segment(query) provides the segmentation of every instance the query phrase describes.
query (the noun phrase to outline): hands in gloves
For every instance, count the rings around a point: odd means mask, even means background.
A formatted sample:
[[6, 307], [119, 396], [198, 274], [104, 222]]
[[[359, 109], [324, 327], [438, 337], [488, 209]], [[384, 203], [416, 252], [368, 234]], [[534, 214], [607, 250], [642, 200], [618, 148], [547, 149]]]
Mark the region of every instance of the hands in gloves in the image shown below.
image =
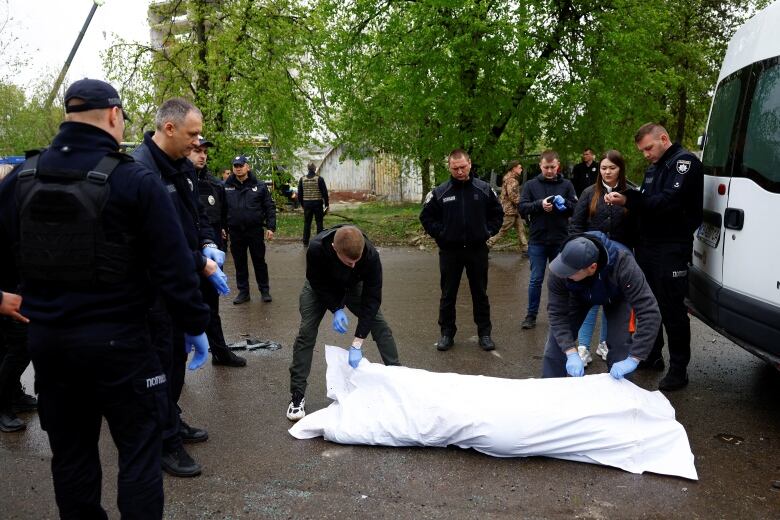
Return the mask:
[[558, 211], [563, 211], [566, 209], [566, 205], [565, 200], [561, 195], [555, 195], [551, 201], [554, 205]]
[[349, 350], [349, 357], [348, 361], [350, 366], [356, 369], [359, 363], [362, 358], [362, 348], [352, 345]]
[[637, 368], [638, 364], [638, 360], [630, 356], [629, 356], [624, 360], [613, 364], [610, 370], [610, 375], [616, 379], [622, 379], [627, 375], [631, 373]]
[[580, 354], [575, 349], [575, 351], [567, 354], [566, 369], [569, 376], [576, 377], [580, 377], [584, 376], [584, 365], [582, 360], [579, 355]]
[[185, 351], [189, 354], [194, 347], [195, 352], [188, 366], [188, 370], [195, 370], [203, 366], [208, 357], [209, 344], [205, 332], [204, 332], [196, 336], [185, 334]]
[[226, 255], [225, 253], [213, 245], [208, 245], [203, 247], [202, 252], [203, 256], [214, 261], [220, 269], [223, 267]]
[[332, 323], [333, 330], [341, 334], [346, 334], [348, 325], [349, 324], [348, 319], [343, 309], [335, 310]]
[[[217, 267], [216, 271], [212, 274], [208, 276], [208, 279], [212, 284], [220, 295], [226, 295], [230, 293], [230, 289], [227, 283], [227, 277], [221, 269]], [[221, 253], [221, 251], [217, 250], [216, 251]]]

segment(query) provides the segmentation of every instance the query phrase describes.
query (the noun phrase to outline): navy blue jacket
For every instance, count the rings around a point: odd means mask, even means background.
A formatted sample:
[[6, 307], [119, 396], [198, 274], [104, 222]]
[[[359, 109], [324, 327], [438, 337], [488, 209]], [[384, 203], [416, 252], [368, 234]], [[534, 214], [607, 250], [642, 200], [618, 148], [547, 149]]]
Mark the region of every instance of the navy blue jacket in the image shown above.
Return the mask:
[[[126, 235], [134, 241], [137, 255], [131, 263], [128, 277], [119, 283], [86, 285], [78, 289], [60, 287], [56, 284], [21, 280], [22, 313], [30, 319], [31, 335], [37, 330], [57, 330], [60, 338], [108, 340], [121, 336], [146, 334], [146, 313], [157, 290], [163, 295], [174, 320], [182, 329], [191, 334], [202, 333], [209, 322], [209, 309], [203, 302], [192, 258], [174, 209], [159, 178], [127, 155], [109, 178], [110, 195], [102, 215], [102, 226], [106, 237]], [[112, 136], [95, 126], [73, 122], [64, 122], [49, 149], [42, 153], [38, 166], [39, 170], [47, 167], [86, 170], [93, 168], [108, 153], [117, 151], [118, 145]], [[14, 250], [19, 241], [19, 219], [16, 198], [17, 170], [0, 182], [0, 270], [6, 280], [11, 276], [18, 276]]]
[[703, 210], [703, 175], [701, 163], [695, 155], [674, 143], [657, 162], [648, 167], [639, 194], [627, 193], [626, 207], [630, 211], [636, 211], [639, 215], [639, 240], [644, 243], [675, 243], [692, 244], [694, 232], [702, 222]]
[[186, 158], [172, 160], [156, 145], [152, 139], [153, 132], [146, 132], [143, 143], [132, 152], [132, 157], [147, 168], [158, 174], [171, 198], [193, 258], [196, 272], [201, 272], [207, 263], [202, 253], [202, 247], [207, 243], [214, 243], [215, 236], [204, 209], [200, 202], [196, 175], [193, 164]]
[[347, 290], [362, 281], [361, 303], [355, 337], [366, 338], [370, 330], [372, 322], [381, 304], [382, 292], [382, 269], [379, 254], [365, 235], [365, 245], [360, 259], [352, 269], [341, 262], [332, 246], [335, 234], [340, 225], [320, 232], [309, 243], [306, 260], [306, 276], [313, 290], [330, 311], [333, 312], [344, 307]]
[[[572, 183], [558, 174], [552, 179], [547, 179], [542, 173], [535, 178], [524, 183], [518, 207], [520, 215], [524, 218], [530, 218], [530, 225], [529, 244], [559, 245], [568, 237], [568, 221], [577, 202], [577, 197]], [[543, 200], [556, 195], [561, 195], [565, 200], [566, 209], [560, 212], [555, 208], [550, 212], [544, 211], [542, 204]]]
[[206, 166], [199, 171], [196, 170], [198, 182], [198, 189], [200, 201], [206, 215], [214, 233], [215, 233], [215, 239], [222, 229], [227, 229], [227, 203], [225, 194], [224, 183], [216, 179]]
[[242, 183], [236, 178], [235, 174], [231, 174], [225, 182], [225, 190], [228, 207], [228, 227], [231, 232], [254, 231], [265, 227], [273, 231], [276, 231], [276, 211], [274, 202], [265, 184], [258, 182], [253, 173], [249, 172], [248, 178]]
[[486, 247], [485, 242], [499, 230], [503, 221], [503, 209], [495, 193], [489, 184], [477, 178], [469, 178], [463, 182], [452, 178], [432, 190], [427, 196], [419, 218], [426, 232], [434, 239], [442, 250], [451, 250], [467, 247]]

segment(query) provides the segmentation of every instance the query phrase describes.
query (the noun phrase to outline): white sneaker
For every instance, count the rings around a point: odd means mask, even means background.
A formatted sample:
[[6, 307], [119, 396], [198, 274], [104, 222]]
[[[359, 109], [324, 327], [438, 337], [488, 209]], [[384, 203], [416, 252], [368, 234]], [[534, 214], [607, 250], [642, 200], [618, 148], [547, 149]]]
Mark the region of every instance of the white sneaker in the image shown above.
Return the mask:
[[604, 361], [607, 361], [608, 349], [608, 347], [606, 341], [601, 341], [603, 342], [600, 342], [596, 349], [596, 354], [601, 357]]
[[293, 395], [288, 407], [286, 415], [289, 420], [293, 421], [297, 421], [303, 418], [306, 414], [305, 409], [305, 399], [303, 395], [297, 393]]
[[592, 357], [587, 347], [580, 345], [578, 348], [578, 353], [581, 359], [582, 359], [583, 365], [587, 367], [590, 362], [592, 361]]

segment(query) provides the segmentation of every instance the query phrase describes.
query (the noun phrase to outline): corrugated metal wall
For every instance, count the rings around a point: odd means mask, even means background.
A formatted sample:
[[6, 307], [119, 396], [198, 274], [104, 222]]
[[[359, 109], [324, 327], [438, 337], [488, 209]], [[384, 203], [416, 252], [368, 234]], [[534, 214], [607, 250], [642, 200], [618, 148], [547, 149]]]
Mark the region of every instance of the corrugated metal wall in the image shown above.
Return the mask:
[[[399, 160], [395, 157], [388, 154], [379, 153], [374, 157], [370, 157], [357, 161], [348, 158], [340, 162], [343, 152], [342, 146], [329, 150], [319, 165], [319, 173], [325, 179], [329, 191], [338, 192], [347, 192], [369, 194], [380, 200], [397, 201], [418, 201], [422, 198], [421, 187], [421, 181], [419, 169], [411, 160]], [[296, 178], [305, 173], [305, 168]]]
[[321, 176], [325, 179], [329, 191], [367, 192], [374, 193], [374, 182], [373, 159], [369, 158], [358, 161], [347, 159], [340, 163], [343, 148], [339, 147], [334, 149], [324, 158], [319, 170]]

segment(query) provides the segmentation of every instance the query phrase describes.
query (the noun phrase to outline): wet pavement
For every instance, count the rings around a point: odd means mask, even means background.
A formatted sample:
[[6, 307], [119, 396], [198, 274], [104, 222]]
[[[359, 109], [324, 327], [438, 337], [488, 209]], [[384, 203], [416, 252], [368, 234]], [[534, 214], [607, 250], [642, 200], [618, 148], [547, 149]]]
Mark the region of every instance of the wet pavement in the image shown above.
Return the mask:
[[[688, 434], [700, 480], [696, 482], [653, 474], [635, 475], [613, 468], [545, 458], [500, 459], [461, 449], [362, 447], [332, 444], [321, 439], [295, 440], [286, 432], [291, 424], [285, 417], [292, 343], [298, 326], [298, 294], [304, 279], [305, 255], [300, 243], [271, 244], [267, 253], [274, 302], [264, 304], [253, 287], [251, 303], [233, 307], [230, 296], [222, 300], [225, 333], [229, 342], [246, 339], [246, 335], [281, 342], [283, 349], [238, 352], [248, 358], [247, 368], [207, 367], [188, 376], [181, 403], [188, 423], [209, 429], [209, 442], [190, 446], [189, 451], [204, 467], [203, 475], [193, 479], [165, 478], [166, 518], [548, 518], [780, 518], [780, 490], [772, 486], [780, 477], [780, 373], [693, 319], [693, 357], [688, 388], [667, 394]], [[536, 330], [521, 331], [519, 325], [525, 314], [528, 263], [515, 252], [492, 252], [489, 289], [496, 351], [487, 353], [478, 348], [465, 275], [457, 308], [459, 330], [453, 350], [437, 352], [438, 266], [437, 252], [400, 248], [381, 248], [385, 281], [382, 309], [394, 332], [403, 364], [423, 369], [512, 378], [539, 377], [548, 321], [541, 313]], [[0, 434], [0, 466], [4, 472], [0, 489], [0, 518], [57, 518], [49, 467], [51, 453], [35, 414], [26, 414], [28, 430], [20, 434]], [[308, 412], [327, 406], [323, 344], [347, 345], [350, 340], [331, 331], [328, 314], [322, 324], [306, 398]], [[116, 454], [105, 426], [100, 444], [104, 470], [103, 504], [116, 519]], [[632, 380], [644, 389], [655, 389], [661, 373], [640, 371]], [[363, 350], [371, 361], [380, 360], [374, 344], [368, 340]], [[605, 364], [597, 357], [586, 373], [605, 372]], [[495, 395], [497, 400], [534, 399], [523, 395]], [[33, 387], [30, 368], [23, 377], [27, 388]]]

